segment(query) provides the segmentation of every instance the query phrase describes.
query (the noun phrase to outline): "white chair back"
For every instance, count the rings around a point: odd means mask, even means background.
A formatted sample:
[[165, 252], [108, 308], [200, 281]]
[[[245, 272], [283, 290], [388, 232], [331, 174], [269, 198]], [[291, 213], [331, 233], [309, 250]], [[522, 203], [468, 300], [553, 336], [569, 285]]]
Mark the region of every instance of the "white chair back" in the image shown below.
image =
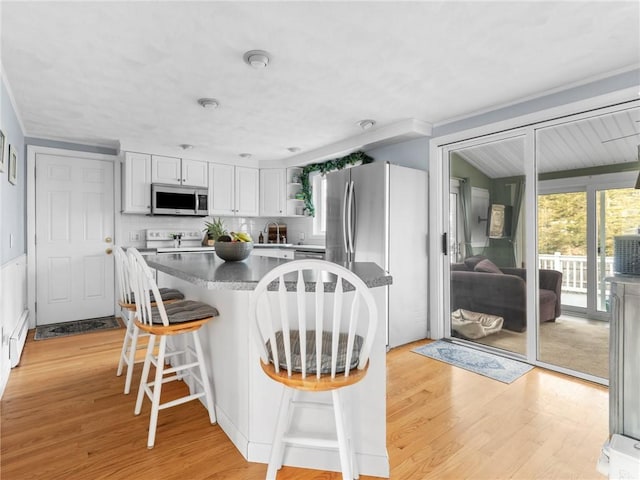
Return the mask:
[[[308, 374], [319, 378], [330, 375], [333, 380], [339, 373], [347, 377], [354, 367], [361, 370], [366, 367], [377, 327], [378, 315], [374, 298], [366, 284], [352, 272], [337, 264], [322, 260], [306, 259], [286, 263], [273, 269], [261, 279], [251, 297], [249, 309], [253, 323], [253, 335], [257, 342], [261, 359], [264, 364], [272, 362], [276, 372], [285, 367], [289, 377], [298, 372], [306, 379]], [[332, 288], [328, 291], [325, 283]]]
[[156, 307], [164, 326], [168, 326], [169, 322], [163, 301], [154, 277], [153, 273], [140, 253], [136, 248], [131, 247], [127, 250], [130, 266], [130, 279], [132, 290], [135, 296], [136, 318], [142, 323], [149, 326], [153, 325], [152, 318], [152, 308]]
[[116, 273], [118, 289], [118, 300], [120, 304], [133, 304], [131, 294], [132, 290], [129, 278], [130, 274], [129, 267], [129, 260], [124, 250], [119, 246], [114, 246], [114, 254], [116, 262]]

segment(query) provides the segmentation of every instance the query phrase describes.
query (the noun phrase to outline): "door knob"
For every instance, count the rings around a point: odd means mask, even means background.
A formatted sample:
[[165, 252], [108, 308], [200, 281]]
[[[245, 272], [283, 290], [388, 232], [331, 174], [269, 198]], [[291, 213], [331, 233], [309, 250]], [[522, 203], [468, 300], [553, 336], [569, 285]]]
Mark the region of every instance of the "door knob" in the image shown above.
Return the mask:
[[107, 248], [105, 251], [108, 255], [112, 254], [112, 250], [111, 248]]
[[106, 243], [111, 243], [112, 241], [112, 237], [106, 237], [105, 240]]

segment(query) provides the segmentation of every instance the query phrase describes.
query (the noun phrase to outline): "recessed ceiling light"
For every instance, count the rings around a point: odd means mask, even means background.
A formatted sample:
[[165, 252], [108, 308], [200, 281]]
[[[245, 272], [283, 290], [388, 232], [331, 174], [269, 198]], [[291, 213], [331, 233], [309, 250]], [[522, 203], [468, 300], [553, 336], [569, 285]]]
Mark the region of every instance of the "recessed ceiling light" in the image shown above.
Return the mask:
[[287, 150], [292, 153], [296, 153], [301, 151], [301, 148], [299, 147], [288, 147]]
[[375, 120], [367, 119], [363, 120], [362, 120], [357, 123], [363, 131], [371, 128], [376, 124]]
[[246, 52], [243, 56], [243, 60], [252, 67], [257, 69], [266, 68], [270, 61], [269, 55], [266, 51], [260, 50], [252, 50]]
[[183, 144], [179, 145], [181, 149], [185, 150], [189, 150], [193, 148], [193, 145], [187, 144]]
[[252, 154], [250, 153], [241, 153], [238, 155], [242, 158], [251, 158]]
[[209, 109], [215, 109], [219, 107], [219, 103], [216, 99], [210, 98], [202, 98], [198, 99], [198, 104], [204, 108]]

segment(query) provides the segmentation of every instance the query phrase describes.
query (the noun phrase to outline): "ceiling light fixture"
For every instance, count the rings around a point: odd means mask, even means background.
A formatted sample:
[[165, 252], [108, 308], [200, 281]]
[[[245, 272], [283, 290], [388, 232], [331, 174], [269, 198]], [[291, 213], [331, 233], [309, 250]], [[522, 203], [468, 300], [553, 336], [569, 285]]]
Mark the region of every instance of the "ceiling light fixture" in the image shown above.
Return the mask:
[[299, 147], [288, 147], [287, 150], [292, 153], [296, 153], [301, 151], [301, 148]]
[[216, 99], [210, 98], [202, 98], [198, 99], [198, 104], [202, 107], [208, 109], [215, 109], [219, 107], [219, 103]]
[[250, 153], [241, 153], [238, 155], [242, 158], [243, 158], [247, 159], [252, 157], [252, 154]]
[[373, 127], [376, 123], [376, 120], [366, 119], [362, 120], [357, 123], [360, 127], [363, 130], [367, 130]]
[[182, 150], [188, 150], [193, 149], [193, 145], [187, 144], [182, 144], [180, 145], [179, 145]]
[[270, 61], [269, 55], [266, 51], [260, 50], [252, 50], [246, 52], [243, 56], [243, 61], [252, 67], [257, 69], [266, 68]]

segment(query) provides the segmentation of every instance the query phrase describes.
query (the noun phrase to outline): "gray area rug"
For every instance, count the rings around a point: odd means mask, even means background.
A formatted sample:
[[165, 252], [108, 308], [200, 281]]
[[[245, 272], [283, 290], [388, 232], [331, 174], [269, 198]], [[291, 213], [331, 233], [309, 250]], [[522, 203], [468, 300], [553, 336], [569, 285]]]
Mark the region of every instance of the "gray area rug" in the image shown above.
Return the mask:
[[468, 347], [454, 344], [446, 341], [439, 340], [414, 349], [413, 352], [438, 360], [505, 383], [511, 383], [534, 367], [525, 363], [476, 350]]
[[38, 326], [37, 325], [34, 337], [35, 340], [40, 340], [65, 336], [75, 335], [97, 331], [118, 328], [122, 327], [119, 322], [114, 316], [111, 316], [98, 318], [74, 321]]

